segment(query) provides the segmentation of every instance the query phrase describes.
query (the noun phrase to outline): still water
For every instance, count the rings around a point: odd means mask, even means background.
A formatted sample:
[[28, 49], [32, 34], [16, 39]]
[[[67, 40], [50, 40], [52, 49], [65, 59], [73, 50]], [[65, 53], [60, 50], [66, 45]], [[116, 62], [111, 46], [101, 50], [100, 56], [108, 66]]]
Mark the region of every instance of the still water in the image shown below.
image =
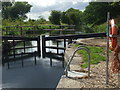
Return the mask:
[[[55, 59], [52, 60], [52, 68], [50, 65], [50, 58], [42, 58], [37, 56], [37, 65], [34, 65], [34, 57], [29, 57], [24, 60], [24, 66], [22, 69], [21, 63], [21, 59], [20, 61], [12, 62], [10, 64], [10, 69], [7, 68], [7, 63], [2, 69], [2, 88], [56, 88], [59, 81], [64, 71], [64, 68], [62, 66], [62, 62]], [[47, 41], [46, 44], [48, 46], [57, 46], [56, 42], [54, 41]], [[37, 42], [35, 41], [31, 41], [33, 42], [27, 42], [26, 45], [29, 46], [37, 46]], [[37, 51], [37, 48], [29, 48], [25, 49], [25, 52], [32, 52]], [[46, 49], [47, 52], [51, 51], [52, 52], [57, 52], [56, 50], [52, 49]], [[65, 46], [64, 45], [64, 44], [61, 40], [59, 43], [60, 48], [61, 47]], [[23, 49], [19, 49], [21, 50], [17, 50], [16, 53], [20, 53], [24, 51]], [[19, 44], [15, 47], [20, 47], [24, 44]], [[59, 50], [59, 53], [65, 52], [63, 50]]]
[[[46, 46], [55, 46], [56, 47], [57, 46], [57, 42], [56, 41], [52, 41], [50, 40], [50, 41], [46, 41]], [[26, 42], [26, 47], [29, 47], [29, 46], [37, 46], [37, 41], [28, 41], [28, 42]], [[34, 48], [26, 48], [25, 51], [27, 53], [27, 52], [34, 52], [37, 51], [37, 47]], [[57, 50], [55, 49], [46, 48], [46, 52], [50, 52], [51, 51], [52, 53], [57, 53]], [[64, 42], [61, 40], [61, 41], [59, 41], [59, 47], [64, 47]], [[24, 52], [24, 49], [20, 49], [15, 51], [16, 52], [16, 54], [19, 54], [19, 53]], [[22, 42], [18, 44], [17, 44], [16, 48], [20, 48], [20, 47], [23, 47], [23, 43]], [[59, 50], [59, 53], [63, 53], [64, 51], [63, 50]], [[68, 42], [66, 42], [66, 46], [68, 44]], [[41, 51], [41, 57], [42, 57], [42, 51]], [[47, 38], [49, 35], [46, 35]], [[42, 50], [42, 47], [41, 47], [41, 50]], [[42, 43], [42, 42], [39, 42]], [[42, 46], [42, 45], [41, 45]]]

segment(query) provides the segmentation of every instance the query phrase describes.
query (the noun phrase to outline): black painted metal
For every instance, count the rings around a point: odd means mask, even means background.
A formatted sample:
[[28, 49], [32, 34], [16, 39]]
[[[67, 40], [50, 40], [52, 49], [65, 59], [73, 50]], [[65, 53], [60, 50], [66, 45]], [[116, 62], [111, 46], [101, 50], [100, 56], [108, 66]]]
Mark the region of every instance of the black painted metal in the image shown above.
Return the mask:
[[[59, 47], [59, 42], [57, 40], [57, 47]], [[57, 55], [59, 53], [59, 49], [57, 49]]]
[[15, 40], [13, 40], [13, 49], [14, 59], [15, 57]]
[[40, 46], [40, 36], [38, 36], [37, 45], [37, 50], [39, 53], [39, 57], [40, 55], [40, 51], [41, 53]]
[[[46, 48], [57, 49], [57, 56], [59, 54], [58, 51], [60, 49], [65, 50], [66, 44], [66, 39], [68, 39], [68, 44], [72, 43], [73, 38], [74, 39], [85, 38], [100, 37], [106, 37], [106, 33], [91, 33], [89, 34], [74, 35], [70, 35], [58, 36], [50, 36], [48, 37], [42, 36], [42, 47], [43, 51], [42, 49], [43, 54], [43, 58], [46, 53], [46, 49], [45, 51]], [[58, 47], [51, 46], [47, 46], [46, 47], [45, 42], [51, 40], [56, 40], [59, 39], [63, 39], [64, 41], [64, 47], [59, 47], [58, 42], [57, 40], [57, 46]]]
[[25, 52], [25, 41], [23, 41], [24, 45], [24, 54]]
[[64, 53], [62, 53], [62, 66], [64, 69]]
[[45, 46], [45, 48], [57, 49], [60, 49], [65, 50], [67, 48], [62, 47], [58, 47], [50, 46]]
[[[8, 63], [7, 61], [8, 68], [9, 70], [10, 66], [9, 61]], [[6, 60], [9, 60], [9, 57], [7, 56]]]
[[35, 55], [35, 66], [37, 64], [36, 55], [36, 51], [35, 51], [34, 55], [35, 53], [34, 57]]
[[32, 41], [37, 41], [38, 39], [38, 37], [19, 37], [13, 36], [15, 37], [11, 36], [0, 36], [0, 39], [5, 40], [19, 40]]
[[45, 37], [45, 39], [44, 37], [45, 41], [51, 40], [62, 39], [73, 39], [86, 38], [99, 37], [106, 37], [106, 33], [89, 33], [91, 34], [87, 34], [75, 35], [65, 35], [61, 36], [63, 35], [59, 36], [53, 36]]
[[[57, 54], [55, 55], [62, 55], [58, 53], [59, 48], [60, 49], [65, 50], [66, 44], [66, 39], [69, 39], [71, 41], [73, 39], [85, 38], [98, 37], [106, 37], [106, 33], [90, 33], [92, 34], [88, 34], [76, 35], [71, 35], [57, 36], [50, 36], [48, 37], [42, 36], [42, 50], [40, 50], [40, 36], [38, 37], [33, 37], [35, 38], [31, 37], [33, 38], [29, 37], [18, 37], [8, 36], [4, 36], [0, 37], [1, 38], [3, 39], [1, 40], [11, 40], [15, 41], [16, 40], [20, 40], [24, 42], [27, 41], [37, 41], [37, 49], [39, 53], [40, 56], [40, 51], [42, 51], [43, 55], [43, 59], [47, 53], [46, 51], [46, 47], [47, 48], [57, 49]], [[58, 47], [59, 46], [57, 42], [57, 47], [49, 46], [46, 46], [46, 41], [51, 40], [56, 40], [57, 39], [63, 39], [64, 41], [64, 47]], [[27, 54], [25, 52], [25, 48], [28, 48], [26, 47], [25, 47], [25, 43], [23, 49], [24, 47], [24, 53], [22, 54]], [[18, 55], [14, 53], [14, 57], [16, 55]], [[18, 48], [14, 48], [13, 50], [17, 49]]]
[[[25, 46], [25, 50], [27, 48], [34, 48], [39, 46], [28, 46], [26, 48]], [[22, 48], [14, 48], [15, 49], [12, 48], [9, 50], [13, 50], [16, 49], [14, 50], [20, 49], [24, 49], [24, 47], [20, 47]], [[25, 51], [24, 53], [26, 53]]]
[[45, 45], [46, 47], [46, 43], [44, 39], [45, 37], [45, 35], [43, 35], [42, 38], [42, 55], [44, 59], [46, 51]]
[[64, 39], [64, 46], [66, 49], [66, 39]]
[[21, 37], [23, 35], [22, 28], [21, 26], [20, 28], [21, 32], [20, 30], [21, 33]]
[[21, 56], [22, 60], [21, 58], [22, 66], [23, 67], [24, 67], [23, 56], [23, 52], [22, 51]]
[[50, 65], [52, 68], [52, 53], [50, 51]]

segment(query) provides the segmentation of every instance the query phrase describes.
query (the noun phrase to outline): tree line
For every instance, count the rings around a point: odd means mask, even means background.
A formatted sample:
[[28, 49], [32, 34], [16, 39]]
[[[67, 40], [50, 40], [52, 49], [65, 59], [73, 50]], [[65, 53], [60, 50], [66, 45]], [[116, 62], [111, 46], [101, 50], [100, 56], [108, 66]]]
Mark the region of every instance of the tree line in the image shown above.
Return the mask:
[[27, 2], [2, 2], [2, 18], [5, 19], [12, 19], [13, 20], [18, 19], [25, 20], [27, 18], [26, 13], [30, 12], [30, 8], [33, 6], [31, 5]]
[[51, 11], [51, 16], [50, 14], [49, 20], [54, 24], [59, 24], [64, 23], [69, 25], [73, 24], [76, 25], [76, 29], [80, 29], [79, 30], [81, 29], [81, 32], [83, 29], [83, 32], [94, 32], [94, 30], [92, 30], [94, 26], [95, 27], [97, 25], [99, 25], [105, 23], [107, 20], [107, 12], [111, 12], [110, 13], [111, 18], [120, 18], [120, 1], [118, 2], [90, 2], [88, 6], [87, 6], [83, 12], [78, 9], [71, 8], [65, 11], [59, 11], [55, 10]]
[[107, 12], [110, 12], [111, 14], [111, 18], [116, 18], [120, 16], [120, 2], [98, 2], [100, 3], [96, 2], [90, 2], [88, 6], [87, 6], [83, 12], [78, 9], [71, 8], [67, 10], [62, 12], [63, 11], [59, 11], [55, 10], [51, 11], [51, 16], [50, 14], [49, 20], [54, 24], [60, 24], [60, 22], [65, 23], [70, 25], [71, 24], [79, 25], [80, 23], [81, 22], [82, 22], [95, 25], [98, 24], [104, 23], [106, 20], [107, 16]]
[[[84, 32], [94, 32], [93, 27], [96, 27], [94, 26], [99, 25], [105, 23], [107, 19], [107, 12], [111, 12], [110, 13], [111, 18], [120, 18], [120, 1], [118, 2], [90, 2], [88, 6], [86, 7], [84, 11], [80, 11], [79, 9], [69, 8], [68, 10], [64, 11], [52, 10], [49, 17], [49, 22], [51, 22], [53, 24], [59, 25], [61, 24], [76, 25], [76, 29], [80, 30]], [[8, 19], [10, 18], [12, 20], [20, 19], [21, 20], [25, 20], [27, 18], [26, 13], [30, 12], [30, 10], [32, 6], [33, 5], [31, 5], [27, 2], [2, 2], [2, 18], [4, 19]], [[46, 20], [42, 17], [40, 15], [39, 20], [39, 21], [44, 22], [46, 22]], [[30, 20], [32, 19], [28, 20], [31, 22], [35, 22], [37, 20]]]

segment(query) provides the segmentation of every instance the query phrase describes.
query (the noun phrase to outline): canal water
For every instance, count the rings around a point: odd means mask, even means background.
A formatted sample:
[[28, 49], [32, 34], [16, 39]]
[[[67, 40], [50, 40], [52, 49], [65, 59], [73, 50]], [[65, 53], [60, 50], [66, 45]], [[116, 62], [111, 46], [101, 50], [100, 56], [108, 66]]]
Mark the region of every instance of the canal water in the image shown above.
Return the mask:
[[[34, 57], [31, 57], [25, 58], [24, 63], [24, 67], [21, 66], [21, 60], [19, 61], [14, 62], [10, 62], [10, 69], [7, 68], [7, 63], [2, 69], [2, 87], [5, 88], [56, 88], [57, 85], [64, 71], [64, 68], [62, 66], [62, 61], [58, 61], [57, 59], [53, 59], [52, 62], [52, 68], [50, 65], [50, 58], [44, 58], [37, 56], [37, 65], [34, 65]], [[47, 41], [46, 44], [48, 46], [57, 46], [57, 43], [54, 41]], [[28, 42], [27, 45], [30, 46], [37, 46], [37, 42], [33, 41], [32, 42]], [[29, 52], [33, 52], [37, 50], [37, 48], [28, 48], [24, 51]], [[51, 51], [52, 52], [57, 52], [57, 50], [51, 49], [46, 49], [47, 52]], [[59, 46], [63, 47], [64, 45], [64, 44], [61, 40], [59, 43]], [[17, 50], [16, 53], [20, 53], [23, 52], [23, 49], [19, 50]], [[63, 50], [59, 50], [59, 53], [63, 53], [64, 52]], [[23, 45], [21, 44], [18, 45], [18, 46], [15, 47], [20, 47]]]
[[[26, 44], [26, 47], [29, 47], [29, 46], [37, 46], [37, 41], [28, 41], [25, 43]], [[50, 41], [46, 41], [46, 46], [56, 46], [57, 47], [57, 42], [56, 41], [52, 41], [50, 40]], [[37, 51], [37, 47], [34, 48], [27, 48], [25, 50], [26, 53], [33, 52]], [[57, 50], [55, 49], [46, 48], [46, 52], [50, 52], [51, 51], [52, 53], [57, 53]], [[15, 51], [16, 54], [19, 54], [21, 53], [24, 52], [24, 49], [20, 49]], [[23, 42], [17, 44], [15, 48], [20, 48], [23, 47]], [[64, 47], [64, 42], [63, 41], [59, 41], [59, 47]], [[59, 50], [59, 53], [64, 53], [64, 51], [63, 50]], [[41, 51], [41, 55], [40, 56], [42, 57], [42, 51]], [[66, 46], [68, 44], [68, 42], [66, 42]], [[46, 35], [47, 38], [49, 35]], [[42, 42], [39, 43], [42, 44]], [[41, 47], [41, 50], [42, 50], [42, 47]], [[11, 55], [13, 52], [11, 52]], [[42, 45], [41, 46], [42, 46]]]

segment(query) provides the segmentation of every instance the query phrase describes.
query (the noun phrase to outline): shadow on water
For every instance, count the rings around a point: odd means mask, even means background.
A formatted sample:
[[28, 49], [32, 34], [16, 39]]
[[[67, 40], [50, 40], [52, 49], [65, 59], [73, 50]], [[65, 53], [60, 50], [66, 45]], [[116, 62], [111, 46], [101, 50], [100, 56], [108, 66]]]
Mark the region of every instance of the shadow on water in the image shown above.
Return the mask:
[[[24, 67], [21, 66], [21, 57], [19, 56], [18, 55], [17, 60], [14, 61], [16, 62], [10, 62], [10, 69], [7, 68], [7, 62], [2, 69], [2, 77], [3, 75], [2, 82], [2, 87], [5, 88], [56, 88], [57, 85], [64, 71], [64, 68], [62, 67], [63, 61], [62, 63], [63, 56], [56, 55], [52, 54], [52, 67], [50, 64], [50, 59], [51, 55], [49, 54], [50, 50], [52, 52], [56, 52], [56, 50], [51, 49], [47, 49], [45, 50], [49, 53], [47, 54], [46, 54], [45, 58], [38, 57], [41, 55], [36, 54], [36, 66], [35, 63], [35, 58], [34, 54], [26, 55], [24, 57]], [[56, 43], [53, 43], [52, 41], [48, 41], [47, 40], [46, 45], [50, 46], [48, 45], [56, 46]], [[37, 50], [37, 48], [28, 49], [30, 48], [26, 49], [27, 52], [33, 52]], [[27, 46], [32, 45], [36, 46], [37, 43], [35, 42], [28, 42]], [[23, 52], [22, 48], [21, 50], [15, 52], [19, 53]], [[63, 42], [60, 42], [59, 46], [63, 46]], [[59, 53], [63, 53], [65, 51], [59, 50]], [[19, 45], [15, 47], [19, 47], [23, 45], [21, 44], [17, 44]], [[12, 58], [11, 59], [12, 61]]]

